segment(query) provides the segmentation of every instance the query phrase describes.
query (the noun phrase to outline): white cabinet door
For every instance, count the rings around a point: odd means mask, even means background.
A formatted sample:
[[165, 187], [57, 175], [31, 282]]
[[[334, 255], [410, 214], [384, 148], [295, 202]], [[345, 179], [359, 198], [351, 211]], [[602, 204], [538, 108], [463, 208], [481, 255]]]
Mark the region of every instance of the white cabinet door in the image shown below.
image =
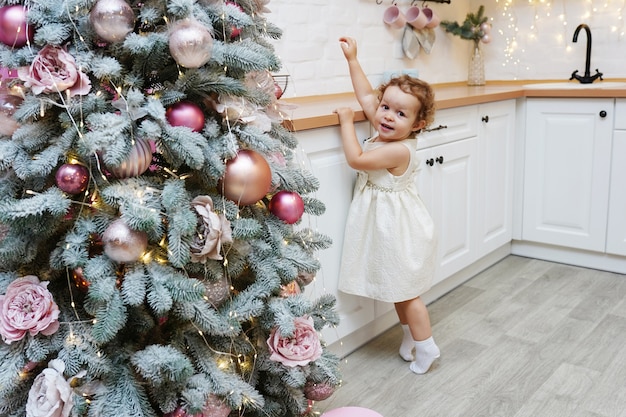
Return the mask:
[[[306, 293], [312, 298], [329, 293], [337, 296], [337, 311], [340, 316], [340, 323], [336, 329], [325, 329], [324, 338], [327, 343], [332, 343], [371, 323], [376, 317], [374, 300], [345, 294], [337, 291], [346, 217], [352, 197], [356, 172], [348, 166], [344, 156], [338, 126], [298, 132], [296, 136], [306, 156], [306, 164], [321, 184], [315, 196], [326, 205], [326, 212], [320, 217], [311, 217], [312, 224], [304, 224], [332, 238], [333, 243], [331, 248], [319, 252], [319, 257], [322, 267], [318, 273], [315, 282], [306, 287]], [[360, 140], [369, 137], [369, 122], [357, 123], [357, 134]], [[307, 223], [305, 217], [302, 223]]]
[[594, 251], [603, 252], [605, 247], [611, 143], [613, 120], [613, 99], [528, 99], [527, 104], [524, 180], [524, 195], [522, 237], [525, 240]]
[[433, 217], [438, 235], [438, 266], [434, 281], [434, 285], [470, 264], [475, 260], [475, 248], [472, 240], [474, 224], [472, 217], [475, 211], [474, 206], [477, 190], [477, 166], [476, 162], [477, 144], [477, 138], [470, 138], [418, 151], [418, 155], [422, 161], [421, 168], [416, 180], [421, 197]]
[[479, 106], [478, 114], [481, 119], [481, 124], [478, 133], [479, 142], [478, 159], [479, 173], [477, 177], [478, 182], [477, 205], [477, 249], [479, 257], [483, 256], [511, 241], [512, 237], [513, 191], [513, 153], [515, 133], [515, 117], [516, 107], [514, 99], [506, 101], [483, 104]]
[[612, 254], [626, 256], [626, 187], [624, 183], [626, 179], [626, 130], [618, 130], [614, 132], [611, 169], [611, 177], [608, 224], [607, 233], [606, 252]]

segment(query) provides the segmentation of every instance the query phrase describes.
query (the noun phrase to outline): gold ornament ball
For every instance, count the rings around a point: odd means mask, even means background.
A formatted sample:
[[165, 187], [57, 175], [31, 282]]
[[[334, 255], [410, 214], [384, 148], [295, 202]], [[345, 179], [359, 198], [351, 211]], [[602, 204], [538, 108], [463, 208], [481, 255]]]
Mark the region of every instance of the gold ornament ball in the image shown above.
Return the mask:
[[261, 199], [269, 192], [271, 184], [271, 170], [269, 165], [263, 156], [255, 151], [243, 149], [239, 151], [235, 157], [227, 162], [226, 167], [226, 171], [218, 186], [220, 191], [226, 198], [235, 202], [240, 206], [252, 205]]

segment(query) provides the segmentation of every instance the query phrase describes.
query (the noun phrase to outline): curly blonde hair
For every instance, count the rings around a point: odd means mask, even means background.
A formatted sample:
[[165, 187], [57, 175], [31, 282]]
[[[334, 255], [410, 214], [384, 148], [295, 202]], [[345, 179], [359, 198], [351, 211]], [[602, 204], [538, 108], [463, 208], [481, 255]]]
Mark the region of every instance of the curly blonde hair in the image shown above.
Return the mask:
[[378, 99], [381, 99], [386, 89], [391, 86], [397, 86], [404, 92], [412, 95], [417, 98], [421, 105], [417, 115], [417, 120], [424, 120], [425, 124], [424, 129], [433, 123], [435, 114], [435, 96], [432, 87], [426, 82], [408, 75], [404, 74], [399, 76], [391, 78], [388, 82], [381, 85], [378, 89], [380, 94]]

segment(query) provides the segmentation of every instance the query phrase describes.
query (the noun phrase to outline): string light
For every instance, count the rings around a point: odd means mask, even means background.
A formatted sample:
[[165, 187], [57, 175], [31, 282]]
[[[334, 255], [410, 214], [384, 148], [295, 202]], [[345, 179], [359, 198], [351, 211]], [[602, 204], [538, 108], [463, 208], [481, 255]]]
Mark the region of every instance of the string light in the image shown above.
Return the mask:
[[[525, 46], [533, 47], [540, 43], [551, 43], [556, 47], [562, 47], [565, 53], [571, 53], [574, 48], [570, 42], [573, 31], [570, 22], [584, 22], [592, 26], [596, 24], [600, 27], [607, 29], [612, 36], [611, 41], [620, 41], [624, 40], [625, 30], [623, 13], [626, 9], [626, 0], [606, 0], [600, 3], [592, 0], [586, 0], [575, 5], [567, 0], [496, 0], [495, 4], [496, 10], [494, 22], [494, 28], [498, 28], [499, 37], [504, 40], [502, 66], [517, 70], [515, 78], [527, 78], [523, 72], [530, 73], [535, 69], [523, 57], [528, 56]], [[553, 33], [552, 41], [546, 33]]]

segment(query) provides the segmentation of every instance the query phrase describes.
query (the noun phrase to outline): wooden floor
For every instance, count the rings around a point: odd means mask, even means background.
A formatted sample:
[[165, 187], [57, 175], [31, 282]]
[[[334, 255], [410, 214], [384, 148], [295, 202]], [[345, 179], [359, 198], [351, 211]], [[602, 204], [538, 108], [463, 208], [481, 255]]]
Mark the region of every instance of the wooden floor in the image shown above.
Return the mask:
[[509, 256], [429, 306], [434, 336], [441, 350], [441, 357], [426, 375], [414, 375], [397, 353], [402, 333], [400, 327], [396, 326], [345, 358], [342, 364], [343, 385], [330, 398], [315, 405], [322, 412], [341, 407], [356, 406], [374, 410], [386, 417], [479, 417], [626, 417], [626, 276], [513, 256]]

